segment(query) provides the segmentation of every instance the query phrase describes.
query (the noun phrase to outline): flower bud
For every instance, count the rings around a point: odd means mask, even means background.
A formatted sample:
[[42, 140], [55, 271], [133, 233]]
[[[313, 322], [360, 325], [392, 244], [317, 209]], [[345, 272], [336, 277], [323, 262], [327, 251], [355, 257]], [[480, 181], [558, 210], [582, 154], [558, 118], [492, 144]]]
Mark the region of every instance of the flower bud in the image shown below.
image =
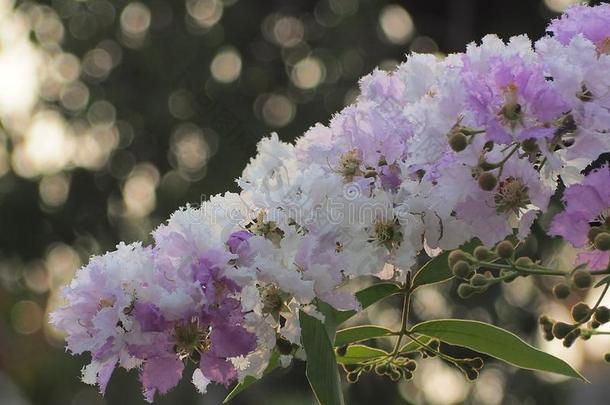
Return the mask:
[[507, 240], [505, 240], [501, 242], [496, 246], [496, 254], [500, 257], [504, 259], [508, 259], [511, 258], [514, 252], [514, 248], [512, 243]]
[[459, 261], [463, 260], [467, 260], [467, 258], [465, 254], [462, 250], [458, 249], [451, 251], [449, 255], [448, 256], [448, 263], [450, 268], [453, 268], [455, 264]]
[[604, 356], [604, 360], [609, 363], [610, 363], [610, 353], [606, 353]]
[[410, 360], [406, 362], [404, 366], [406, 369], [412, 372], [413, 371], [417, 368], [417, 364], [416, 361], [412, 360]]
[[476, 293], [476, 289], [471, 286], [471, 285], [465, 283], [458, 285], [457, 293], [459, 297], [465, 299], [470, 297]]
[[488, 172], [485, 172], [480, 174], [478, 180], [478, 184], [481, 189], [485, 191], [491, 191], [496, 187], [497, 183], [497, 178], [492, 173]]
[[607, 323], [610, 319], [610, 309], [604, 306], [600, 306], [595, 310], [594, 315], [594, 320], [599, 323], [602, 324]]
[[564, 283], [558, 283], [558, 284], [554, 286], [552, 291], [553, 291], [554, 296], [559, 299], [563, 299], [567, 298], [570, 294], [570, 289], [568, 285]]
[[353, 383], [351, 384], [358, 382], [360, 374], [361, 373], [356, 372], [352, 372], [347, 374], [346, 378], [348, 382], [349, 383]]
[[594, 246], [599, 250], [602, 251], [606, 251], [610, 250], [610, 233], [606, 232], [602, 232], [595, 236], [594, 242]]
[[479, 374], [480, 373], [476, 370], [471, 368], [465, 368], [463, 370], [467, 377], [469, 381], [474, 381], [478, 378]]
[[341, 356], [345, 356], [347, 352], [348, 346], [349, 345], [344, 345], [337, 348], [336, 347], [336, 351], [337, 355]]
[[404, 379], [407, 380], [411, 380], [413, 377], [413, 375], [411, 371], [405, 369], [401, 369], [401, 373]]
[[581, 323], [586, 322], [590, 318], [591, 314], [591, 310], [589, 306], [583, 302], [581, 302], [576, 304], [572, 307], [571, 312], [572, 317], [576, 322]]
[[596, 329], [600, 327], [601, 325], [601, 323], [595, 320], [591, 320], [593, 321], [589, 322], [589, 327], [592, 329]]
[[533, 153], [537, 151], [538, 150], [538, 146], [535, 138], [529, 138], [525, 140], [520, 144], [525, 153]]
[[523, 256], [518, 258], [515, 260], [515, 265], [519, 267], [528, 268], [532, 266], [533, 265], [533, 261], [528, 257], [527, 256]]
[[459, 278], [465, 279], [469, 279], [472, 275], [473, 271], [471, 267], [466, 261], [462, 260], [460, 260], [453, 266], [452, 271], [455, 276]]
[[470, 282], [471, 286], [476, 287], [484, 287], [488, 285], [489, 281], [484, 275], [480, 274], [474, 274], [470, 280]]
[[567, 348], [571, 347], [575, 340], [579, 337], [581, 332], [580, 329], [575, 329], [569, 333], [563, 340], [563, 346]]
[[585, 270], [578, 270], [573, 274], [572, 279], [572, 281], [574, 285], [578, 288], [583, 289], [589, 288], [592, 282], [592, 278], [590, 274]]
[[587, 235], [588, 235], [588, 240], [593, 244], [597, 235], [603, 232], [603, 228], [599, 226], [594, 226], [590, 228]]
[[467, 137], [462, 133], [458, 132], [450, 136], [449, 140], [449, 144], [452, 149], [456, 152], [458, 152], [462, 151], [467, 147], [468, 141]]
[[477, 260], [482, 261], [486, 260], [490, 257], [490, 253], [489, 249], [484, 246], [478, 246], [474, 251], [473, 253]]
[[561, 322], [556, 322], [553, 327], [552, 330], [553, 335], [558, 339], [562, 339], [564, 338], [574, 329], [573, 325], [571, 325]]

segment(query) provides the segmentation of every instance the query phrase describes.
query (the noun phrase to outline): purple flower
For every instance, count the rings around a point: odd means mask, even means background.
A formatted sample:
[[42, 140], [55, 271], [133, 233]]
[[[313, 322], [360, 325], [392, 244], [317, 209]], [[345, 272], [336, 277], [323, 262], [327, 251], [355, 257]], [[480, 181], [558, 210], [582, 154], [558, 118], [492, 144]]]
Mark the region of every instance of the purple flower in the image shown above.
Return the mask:
[[552, 21], [547, 30], [553, 34], [562, 43], [566, 45], [576, 36], [581, 34], [596, 45], [600, 53], [610, 53], [610, 4], [602, 4], [594, 7], [590, 7], [585, 5], [576, 5], [569, 8], [558, 18]]
[[229, 237], [226, 243], [228, 247], [230, 252], [234, 254], [237, 254], [242, 243], [248, 240], [253, 234], [246, 230], [240, 230], [232, 233]]
[[546, 80], [541, 66], [531, 62], [527, 62], [519, 55], [504, 57], [500, 55], [491, 57], [487, 66], [483, 69], [471, 60], [467, 53], [464, 57], [464, 67], [462, 72], [467, 93], [466, 106], [474, 115], [477, 125], [483, 126], [489, 139], [502, 144], [509, 144], [515, 139], [519, 140], [549, 138], [554, 134], [555, 129], [551, 123], [566, 111], [566, 106], [551, 82]]
[[566, 206], [565, 210], [554, 217], [550, 231], [551, 235], [561, 236], [575, 247], [579, 248], [588, 247], [589, 251], [579, 254], [577, 263], [588, 263], [589, 269], [603, 269], [607, 268], [610, 257], [609, 251], [602, 251], [595, 248], [593, 237], [600, 232], [610, 232], [610, 167], [606, 165], [593, 171], [579, 184], [572, 185], [565, 190], [563, 200]]

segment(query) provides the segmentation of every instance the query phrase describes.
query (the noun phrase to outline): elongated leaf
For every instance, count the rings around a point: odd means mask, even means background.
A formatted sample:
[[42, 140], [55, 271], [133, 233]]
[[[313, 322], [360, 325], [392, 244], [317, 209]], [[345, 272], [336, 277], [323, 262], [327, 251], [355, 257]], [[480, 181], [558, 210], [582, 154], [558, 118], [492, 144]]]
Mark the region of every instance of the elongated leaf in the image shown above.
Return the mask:
[[[246, 376], [243, 381], [235, 386], [223, 401], [223, 404], [225, 404], [232, 400], [232, 399], [248, 387], [254, 383], [258, 381], [258, 379], [252, 376]], [[268, 374], [279, 366], [279, 353], [275, 350], [270, 357], [268, 365], [263, 374], [264, 375]]]
[[[360, 303], [363, 309], [368, 307], [384, 298], [400, 292], [400, 287], [393, 283], [377, 283], [362, 290], [356, 293], [356, 297]], [[344, 322], [356, 314], [356, 311], [335, 311], [335, 320], [338, 325]]]
[[307, 355], [306, 374], [313, 391], [320, 405], [342, 405], [344, 404], [334, 351], [324, 325], [321, 321], [301, 311], [299, 315], [301, 330], [301, 334], [303, 346]]
[[337, 354], [337, 362], [341, 364], [359, 364], [368, 361], [383, 357], [389, 354], [383, 350], [362, 345], [352, 345], [347, 348], [346, 353], [342, 356]]
[[[453, 274], [448, 264], [448, 257], [451, 251], [444, 251], [443, 253], [427, 262], [415, 275], [412, 282], [412, 288], [414, 289], [423, 285], [432, 284], [443, 282], [453, 278]], [[462, 246], [461, 249], [467, 252], [471, 253], [480, 243], [476, 238]]]
[[521, 368], [555, 373], [587, 381], [581, 374], [564, 361], [549, 354], [536, 349], [512, 333], [493, 325], [477, 321], [454, 319], [436, 320], [424, 322], [414, 326], [410, 332], [438, 338], [445, 343], [466, 347], [478, 352], [486, 354]]
[[365, 325], [361, 326], [358, 326], [337, 331], [334, 341], [334, 346], [341, 346], [352, 343], [379, 337], [396, 335], [396, 334], [387, 328], [371, 325]]
[[[401, 353], [408, 353], [416, 351], [420, 349], [421, 345], [415, 341], [411, 341], [401, 347], [400, 352]], [[427, 336], [418, 336], [417, 339], [420, 342], [427, 345], [432, 338], [431, 338]]]

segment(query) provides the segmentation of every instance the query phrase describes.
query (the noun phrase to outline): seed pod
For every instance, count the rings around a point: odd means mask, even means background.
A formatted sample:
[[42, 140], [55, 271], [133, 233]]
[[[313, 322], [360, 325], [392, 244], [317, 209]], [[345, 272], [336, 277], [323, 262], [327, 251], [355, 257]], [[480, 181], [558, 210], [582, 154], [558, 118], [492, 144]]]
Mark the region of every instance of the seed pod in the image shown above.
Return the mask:
[[575, 341], [580, 335], [580, 329], [575, 329], [569, 333], [563, 340], [563, 346], [567, 348], [571, 347], [572, 345]]
[[572, 318], [577, 322], [581, 323], [586, 322], [590, 318], [591, 314], [591, 310], [589, 306], [583, 302], [579, 302], [572, 307], [571, 312]]
[[479, 175], [478, 182], [478, 184], [481, 189], [485, 191], [491, 191], [495, 188], [497, 184], [497, 180], [496, 176], [489, 172], [484, 172]]
[[589, 288], [590, 287], [592, 282], [592, 278], [589, 272], [585, 271], [587, 270], [578, 270], [573, 274], [572, 279], [573, 284], [578, 288], [583, 289]]
[[568, 285], [564, 283], [560, 283], [556, 285], [555, 285], [552, 290], [555, 297], [559, 299], [563, 299], [567, 298], [570, 294], [570, 289]]
[[500, 257], [504, 259], [508, 259], [511, 258], [514, 252], [514, 248], [512, 243], [507, 240], [505, 240], [501, 242], [496, 246], [496, 254]]

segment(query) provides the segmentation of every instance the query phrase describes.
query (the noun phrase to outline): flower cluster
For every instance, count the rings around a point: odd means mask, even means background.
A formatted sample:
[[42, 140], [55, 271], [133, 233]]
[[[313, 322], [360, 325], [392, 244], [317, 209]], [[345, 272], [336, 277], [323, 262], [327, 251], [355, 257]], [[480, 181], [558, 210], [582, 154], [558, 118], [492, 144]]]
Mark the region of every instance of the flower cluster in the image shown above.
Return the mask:
[[227, 385], [251, 375], [260, 378], [274, 350], [280, 352], [283, 365], [303, 354], [300, 345], [299, 310], [323, 319], [315, 304], [321, 300], [340, 310], [358, 310], [360, 303], [346, 287], [349, 280], [366, 275], [403, 282], [419, 255], [433, 256], [458, 247], [475, 237], [491, 248], [508, 236], [527, 237], [537, 216], [548, 211], [551, 197], [566, 184], [565, 210], [556, 216], [550, 232], [588, 250], [579, 256], [579, 263], [588, 263], [591, 269], [608, 268], [610, 241], [610, 170], [607, 165], [585, 177], [582, 172], [610, 147], [610, 6], [575, 6], [549, 25], [549, 34], [535, 43], [522, 35], [505, 42], [490, 34], [479, 44], [470, 44], [465, 53], [443, 57], [413, 54], [392, 74], [377, 70], [361, 80], [359, 100], [333, 117], [328, 125], [316, 124], [292, 145], [280, 141], [276, 134], [259, 142], [258, 153], [237, 180], [241, 193], [216, 196], [198, 207], [186, 206], [154, 232], [155, 246], [119, 245], [117, 250], [92, 259], [65, 291], [66, 305], [52, 315], [52, 322], [67, 333], [68, 349], [74, 353], [90, 352], [93, 361], [83, 371], [83, 381], [98, 384], [102, 393], [115, 367], [139, 368], [146, 400], [152, 401], [156, 392], [165, 393], [179, 382], [187, 358], [199, 364], [191, 379], [202, 393], [209, 381]]

